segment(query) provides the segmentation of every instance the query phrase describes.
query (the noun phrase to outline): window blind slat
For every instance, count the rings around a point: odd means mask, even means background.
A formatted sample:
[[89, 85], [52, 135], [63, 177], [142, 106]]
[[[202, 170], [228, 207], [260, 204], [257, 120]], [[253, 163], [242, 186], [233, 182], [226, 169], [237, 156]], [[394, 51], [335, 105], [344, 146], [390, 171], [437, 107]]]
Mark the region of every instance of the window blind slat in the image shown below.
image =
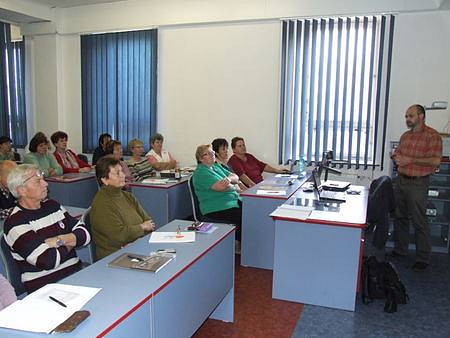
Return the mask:
[[348, 72], [349, 64], [349, 46], [350, 38], [351, 18], [346, 18], [345, 32], [345, 36], [344, 40], [345, 44], [344, 71], [343, 78], [344, 76], [343, 83], [343, 90], [342, 101], [343, 99], [341, 118], [340, 139], [341, 137], [340, 143], [339, 160], [344, 160], [344, 153], [346, 128], [347, 119], [346, 121], [347, 101], [348, 80], [349, 76]]
[[323, 82], [324, 54], [324, 49], [326, 21], [323, 18], [320, 22], [320, 42], [318, 54], [319, 54], [318, 58], [319, 62], [318, 64], [317, 95], [317, 102], [314, 108], [315, 108], [316, 125], [315, 128], [316, 132], [315, 139], [315, 161], [319, 161], [323, 146], [322, 142], [322, 116]]
[[329, 29], [328, 43], [327, 52], [327, 64], [326, 87], [325, 101], [324, 118], [324, 133], [323, 150], [328, 150], [328, 142], [329, 134], [327, 131], [329, 130], [330, 108], [330, 98], [331, 86], [329, 85], [331, 82], [331, 70], [333, 55], [333, 48], [334, 26], [334, 20], [330, 19], [328, 23]]
[[312, 20], [311, 39], [311, 53], [309, 65], [310, 81], [309, 89], [308, 120], [308, 146], [307, 155], [308, 161], [312, 160], [313, 151], [313, 147], [314, 123], [315, 117], [313, 113], [316, 100], [315, 91], [316, 73], [315, 71], [317, 66], [316, 61], [316, 53], [318, 22], [317, 20]]
[[304, 41], [303, 55], [302, 66], [302, 77], [301, 100], [301, 127], [300, 148], [300, 157], [305, 158], [308, 162], [312, 160], [308, 155], [308, 151], [304, 149], [309, 145], [305, 141], [305, 137], [307, 130], [307, 117], [306, 119], [307, 112], [308, 90], [308, 85], [309, 81], [308, 76], [309, 63], [310, 45], [310, 31], [311, 29], [309, 20], [304, 21], [304, 22], [304, 35], [303, 33]]
[[360, 82], [359, 100], [358, 123], [357, 129], [356, 162], [356, 169], [359, 169], [360, 163], [360, 153], [361, 147], [362, 129], [363, 111], [365, 87], [365, 82], [366, 56], [367, 40], [368, 18], [364, 16], [363, 23], [363, 33], [362, 48], [360, 76], [359, 84]]

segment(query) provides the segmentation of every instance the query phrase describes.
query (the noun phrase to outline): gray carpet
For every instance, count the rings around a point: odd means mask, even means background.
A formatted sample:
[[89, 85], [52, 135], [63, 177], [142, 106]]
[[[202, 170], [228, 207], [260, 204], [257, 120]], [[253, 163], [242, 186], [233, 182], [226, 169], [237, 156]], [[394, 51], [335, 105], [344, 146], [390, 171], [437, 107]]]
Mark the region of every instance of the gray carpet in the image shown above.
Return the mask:
[[410, 269], [414, 261], [412, 252], [409, 257], [390, 259], [395, 265], [410, 297], [409, 304], [398, 306], [398, 312], [391, 314], [383, 312], [384, 300], [377, 300], [368, 305], [363, 304], [359, 296], [357, 298], [355, 312], [344, 311], [309, 305], [306, 304], [292, 336], [293, 338], [308, 337], [423, 337], [450, 337], [450, 254], [432, 254], [430, 267], [424, 272], [414, 272]]

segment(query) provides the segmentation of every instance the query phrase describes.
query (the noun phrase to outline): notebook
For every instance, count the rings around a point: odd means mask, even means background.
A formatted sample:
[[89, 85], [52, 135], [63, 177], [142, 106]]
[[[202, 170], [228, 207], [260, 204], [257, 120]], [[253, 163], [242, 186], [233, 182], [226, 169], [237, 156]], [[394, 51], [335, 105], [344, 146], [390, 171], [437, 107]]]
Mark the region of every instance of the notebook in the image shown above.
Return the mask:
[[123, 268], [130, 269], [134, 269], [146, 271], [156, 273], [171, 261], [176, 255], [169, 253], [155, 253], [148, 256], [130, 253], [123, 253], [108, 264], [109, 267]]

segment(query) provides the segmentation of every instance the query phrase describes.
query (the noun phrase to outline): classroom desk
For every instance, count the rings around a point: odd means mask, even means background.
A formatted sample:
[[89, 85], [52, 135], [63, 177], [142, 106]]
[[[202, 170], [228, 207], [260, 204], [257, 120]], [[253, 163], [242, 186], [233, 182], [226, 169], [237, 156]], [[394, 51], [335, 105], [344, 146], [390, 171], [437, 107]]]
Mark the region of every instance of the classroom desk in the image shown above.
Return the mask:
[[91, 173], [75, 173], [73, 174], [65, 174], [61, 176], [45, 178], [48, 184], [48, 196], [63, 205], [68, 205], [76, 207], [85, 208], [90, 207], [92, 201], [98, 189], [98, 185], [96, 179], [95, 174]]
[[[274, 228], [274, 220], [268, 215], [280, 205], [284, 203], [292, 194], [296, 192], [305, 180], [305, 178], [293, 179], [286, 177], [277, 178], [273, 175], [241, 194], [242, 200], [242, 229], [241, 252], [241, 265], [245, 266], [269, 269], [273, 269]], [[272, 186], [286, 191], [286, 196], [274, 196], [258, 195], [257, 190], [265, 186]], [[291, 179], [292, 185], [287, 184]]]
[[[91, 316], [82, 323], [72, 333], [51, 335], [64, 338], [80, 337], [145, 337], [176, 338], [192, 336], [200, 326], [208, 317], [225, 321], [233, 322], [234, 300], [234, 227], [217, 223], [218, 229], [211, 234], [196, 234], [196, 243], [162, 244], [148, 244], [149, 235], [140, 239], [117, 252], [103, 259], [75, 274], [62, 280], [61, 283], [102, 288], [100, 292], [83, 307], [91, 312]], [[177, 249], [177, 257], [156, 274], [136, 270], [108, 268], [106, 264], [123, 252], [146, 254], [155, 249], [169, 247]], [[16, 337], [49, 337], [45, 334], [36, 334], [4, 329], [0, 329], [1, 338]], [[192, 222], [174, 220], [160, 229], [164, 231], [175, 231], [178, 225], [186, 226]]]
[[285, 203], [290, 204], [300, 201], [299, 205], [304, 205], [307, 199], [309, 205], [315, 204], [315, 209], [306, 220], [298, 219], [294, 216], [282, 217], [275, 216], [275, 238], [273, 284], [272, 294], [273, 298], [346, 310], [354, 311], [363, 249], [362, 243], [363, 229], [365, 227], [368, 196], [367, 188], [356, 186], [351, 187], [362, 190], [360, 195], [352, 195], [346, 194], [347, 202], [338, 204], [317, 204], [316, 192], [306, 193], [300, 190]]
[[157, 228], [175, 219], [184, 219], [192, 215], [192, 208], [188, 185], [188, 177], [183, 177], [179, 181], [163, 184], [156, 184], [136, 182], [129, 184], [132, 193], [141, 204], [144, 209], [154, 221]]

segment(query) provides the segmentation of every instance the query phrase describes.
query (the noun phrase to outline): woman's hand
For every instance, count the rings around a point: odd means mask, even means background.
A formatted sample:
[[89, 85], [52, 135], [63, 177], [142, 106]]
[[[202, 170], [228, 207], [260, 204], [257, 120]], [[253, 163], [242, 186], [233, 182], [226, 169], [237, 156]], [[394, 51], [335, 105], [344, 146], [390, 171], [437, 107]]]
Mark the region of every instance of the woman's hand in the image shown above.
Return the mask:
[[148, 220], [141, 224], [140, 225], [143, 230], [146, 231], [150, 232], [155, 230], [155, 224], [152, 220]]

